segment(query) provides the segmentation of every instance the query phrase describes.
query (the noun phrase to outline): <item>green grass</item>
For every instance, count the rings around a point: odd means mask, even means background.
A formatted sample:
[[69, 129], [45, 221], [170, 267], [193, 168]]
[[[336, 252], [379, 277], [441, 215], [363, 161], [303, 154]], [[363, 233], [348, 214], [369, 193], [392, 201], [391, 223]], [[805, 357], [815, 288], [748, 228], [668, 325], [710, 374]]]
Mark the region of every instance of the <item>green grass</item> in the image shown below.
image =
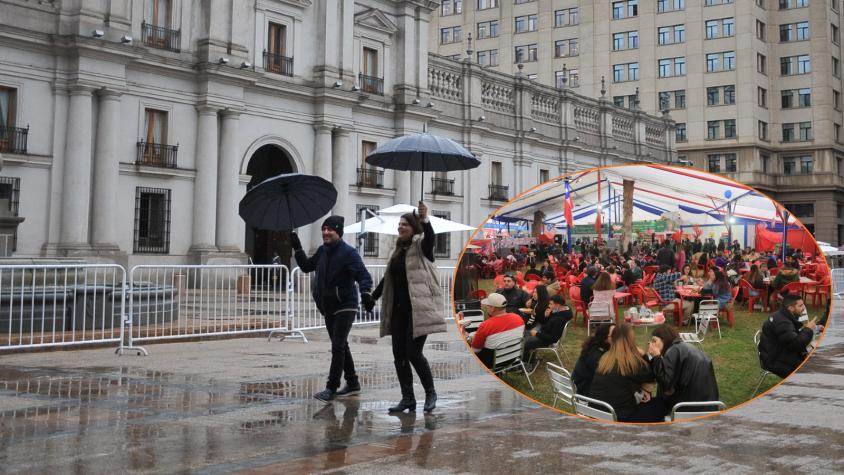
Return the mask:
[[[748, 312], [746, 304], [736, 306], [734, 313], [735, 325], [732, 329], [727, 325], [726, 318], [721, 318], [721, 332], [723, 338], [719, 339], [717, 329], [710, 329], [702, 346], [704, 351], [712, 358], [718, 383], [720, 398], [729, 408], [747, 401], [751, 398], [761, 372], [753, 340], [754, 334], [761, 326], [768, 314], [760, 311]], [[513, 371], [500, 375], [503, 381], [523, 394], [550, 406], [554, 400], [554, 393], [546, 372], [544, 362], [550, 361], [556, 363], [556, 358], [548, 352], [539, 353], [542, 363], [530, 378], [535, 388], [531, 390], [525, 377], [520, 371]], [[569, 324], [569, 329], [562, 346], [568, 356], [567, 360], [560, 352], [565, 368], [571, 372], [587, 333], [583, 324], [582, 315], [578, 314], [576, 323]], [[639, 346], [646, 351], [652, 328], [634, 328]], [[764, 392], [779, 382], [780, 378], [774, 375], [768, 375], [758, 393]], [[480, 287], [488, 292], [493, 291], [492, 280], [485, 280], [480, 282]], [[572, 412], [572, 408], [558, 400], [557, 408]], [[816, 308], [810, 307], [809, 311], [811, 315], [817, 312]], [[627, 307], [621, 305], [618, 310], [623, 313]], [[691, 326], [680, 331], [694, 331]]]

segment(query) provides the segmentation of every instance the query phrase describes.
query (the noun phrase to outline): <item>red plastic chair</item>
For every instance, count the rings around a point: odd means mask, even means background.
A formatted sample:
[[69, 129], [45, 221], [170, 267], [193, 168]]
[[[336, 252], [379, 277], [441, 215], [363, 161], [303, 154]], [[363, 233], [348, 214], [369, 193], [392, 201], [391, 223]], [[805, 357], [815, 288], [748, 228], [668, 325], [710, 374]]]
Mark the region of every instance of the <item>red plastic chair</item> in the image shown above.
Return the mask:
[[639, 282], [631, 284], [628, 288], [628, 293], [630, 293], [634, 300], [636, 304], [641, 305], [644, 301], [644, 295], [645, 293], [643, 284]]
[[[763, 313], [768, 311], [768, 293], [767, 289], [760, 289], [754, 288], [746, 279], [739, 279], [739, 288], [744, 290], [744, 296], [748, 303], [748, 311], [752, 313], [755, 300], [759, 300], [761, 304]], [[751, 295], [751, 291], [755, 291], [759, 294], [754, 297]]]
[[776, 276], [779, 270], [779, 267], [777, 267], [769, 269], [770, 276], [772, 277]]
[[531, 294], [535, 288], [536, 287], [541, 284], [543, 282], [532, 280], [527, 281], [524, 286], [522, 286], [523, 290], [524, 290], [529, 294]]
[[812, 295], [812, 306], [818, 306], [818, 300], [820, 300], [820, 304], [823, 304], [824, 298], [829, 299], [831, 280], [828, 276], [822, 279], [818, 284], [812, 284], [804, 285], [803, 290], [804, 299]]
[[648, 308], [658, 305], [660, 310], [664, 307], [671, 305], [673, 306], [673, 312], [676, 326], [680, 327], [684, 316], [683, 314], [682, 307], [679, 301], [674, 301], [670, 302], [663, 300], [659, 293], [651, 287], [644, 287], [644, 296], [645, 304]]
[[581, 295], [579, 286], [572, 286], [569, 290], [569, 296], [570, 300], [574, 307], [573, 316], [572, 318], [576, 326], [577, 316], [578, 313], [582, 313], [583, 316], [584, 326], [586, 326], [588, 319], [588, 310], [585, 303], [581, 299]]
[[482, 289], [478, 289], [478, 290], [473, 291], [468, 294], [468, 298], [481, 300], [487, 297], [487, 292]]
[[730, 301], [727, 302], [729, 306], [719, 310], [719, 318], [722, 313], [725, 313], [728, 323], [729, 327], [734, 327], [734, 312], [735, 300], [740, 290], [741, 289], [737, 286], [733, 287], [731, 293], [732, 297]]
[[500, 274], [494, 278], [494, 280], [493, 284], [495, 288], [502, 288], [503, 286], [503, 280], [505, 276], [506, 275]]
[[539, 276], [534, 274], [530, 274], [532, 275], [528, 275], [525, 280], [528, 282], [534, 281], [541, 282], [542, 282], [542, 277]]

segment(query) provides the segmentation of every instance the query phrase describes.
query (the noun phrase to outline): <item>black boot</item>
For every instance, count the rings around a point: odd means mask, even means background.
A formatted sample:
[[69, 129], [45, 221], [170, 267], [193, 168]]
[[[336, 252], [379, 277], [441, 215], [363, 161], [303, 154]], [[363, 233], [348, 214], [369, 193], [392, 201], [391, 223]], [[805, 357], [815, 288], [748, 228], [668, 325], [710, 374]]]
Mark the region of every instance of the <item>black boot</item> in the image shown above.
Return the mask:
[[401, 401], [395, 406], [388, 408], [388, 412], [402, 412], [406, 410], [416, 411], [416, 402], [413, 387], [413, 376], [408, 360], [396, 361], [394, 363], [396, 369], [401, 391], [402, 397]]
[[423, 356], [417, 361], [415, 366], [426, 394], [424, 408], [424, 412], [431, 412], [436, 407], [437, 395], [435, 390], [432, 372], [426, 358]]
[[437, 397], [436, 391], [432, 388], [430, 390], [426, 390], [426, 396], [424, 406], [424, 412], [429, 413], [433, 411], [436, 407]]

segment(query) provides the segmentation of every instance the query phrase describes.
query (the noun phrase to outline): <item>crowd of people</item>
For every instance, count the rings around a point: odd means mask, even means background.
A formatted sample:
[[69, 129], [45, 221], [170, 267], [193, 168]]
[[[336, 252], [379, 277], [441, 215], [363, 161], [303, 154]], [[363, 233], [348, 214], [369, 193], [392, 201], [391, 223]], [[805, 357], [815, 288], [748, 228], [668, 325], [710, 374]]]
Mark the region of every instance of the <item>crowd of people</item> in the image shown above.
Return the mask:
[[[492, 366], [495, 339], [520, 334], [524, 337], [522, 358], [524, 362], [539, 361], [531, 355], [536, 349], [557, 344], [567, 323], [573, 319], [573, 306], [599, 302], [608, 302], [613, 323], [598, 324], [585, 340], [571, 376], [577, 392], [611, 404], [621, 422], [661, 422], [676, 403], [718, 401], [719, 393], [712, 360], [699, 346], [683, 341], [676, 325], [687, 324], [701, 300], [716, 300], [719, 309], [729, 313], [731, 325], [733, 306], [753, 298], [760, 310], [777, 309], [763, 324], [758, 350], [763, 368], [784, 378], [802, 364], [819, 322], [805, 318], [804, 287], [787, 286], [803, 277], [817, 288], [829, 287], [829, 271], [821, 256], [805, 256], [800, 249], [788, 249], [782, 262], [773, 251], [761, 252], [732, 243], [696, 240], [634, 241], [624, 250], [611, 249], [602, 242], [583, 239], [574, 243], [575, 252], [568, 254], [566, 242], [560, 246], [518, 247], [480, 261], [481, 274], [495, 278], [500, 285], [482, 301], [484, 310], [492, 317], [482, 323], [473, 337], [469, 336], [472, 346], [487, 366]], [[679, 311], [674, 324], [666, 323], [654, 328], [647, 350], [637, 349], [633, 326], [614, 314], [616, 294], [624, 291], [643, 300], [643, 288], [650, 288], [659, 295], [660, 311], [671, 313]], [[696, 298], [678, 294], [681, 286], [696, 288]]]

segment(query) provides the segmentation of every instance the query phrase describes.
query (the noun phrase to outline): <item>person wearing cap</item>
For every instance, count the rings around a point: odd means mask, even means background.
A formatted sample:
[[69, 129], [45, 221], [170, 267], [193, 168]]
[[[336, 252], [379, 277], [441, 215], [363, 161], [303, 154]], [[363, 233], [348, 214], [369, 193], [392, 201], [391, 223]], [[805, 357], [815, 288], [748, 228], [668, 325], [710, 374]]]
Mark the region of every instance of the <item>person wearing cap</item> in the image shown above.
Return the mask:
[[529, 297], [527, 293], [516, 285], [516, 280], [515, 275], [511, 273], [504, 274], [503, 283], [503, 287], [495, 290], [495, 292], [503, 296], [507, 303], [506, 308], [508, 312], [514, 313], [518, 313], [521, 308], [525, 308]]
[[[291, 233], [291, 242], [297, 264], [303, 273], [315, 272], [311, 282], [311, 292], [317, 308], [324, 317], [331, 342], [331, 361], [326, 389], [314, 395], [314, 398], [327, 402], [339, 397], [351, 395], [360, 392], [360, 385], [347, 340], [359, 307], [358, 292], [355, 287], [356, 282], [364, 306], [373, 301], [370, 292], [372, 285], [372, 279], [356, 249], [342, 240], [344, 219], [342, 216], [330, 216], [322, 224], [322, 237], [323, 243], [311, 257], [307, 256], [296, 233]], [[345, 376], [346, 386], [339, 391], [341, 376]]]
[[492, 293], [481, 301], [482, 308], [490, 317], [481, 323], [476, 332], [469, 335], [469, 341], [473, 350], [484, 365], [491, 369], [493, 364], [494, 350], [497, 340], [511, 335], [522, 336], [524, 329], [524, 321], [520, 315], [507, 311], [508, 304], [504, 295], [497, 293]]
[[[435, 233], [428, 217], [428, 208], [421, 200], [418, 205], [418, 214], [406, 213], [400, 217], [396, 245], [387, 264], [385, 274], [373, 293], [374, 301], [382, 296], [380, 319], [380, 337], [391, 335], [393, 356], [402, 397], [398, 405], [388, 408], [388, 412], [415, 411], [417, 405], [413, 388], [413, 373], [411, 367], [415, 369], [425, 391], [424, 412], [431, 412], [436, 406], [437, 397], [431, 367], [422, 353], [428, 334], [447, 331], [441, 306], [442, 296], [438, 273], [434, 264]], [[375, 301], [367, 305], [367, 310], [371, 311]]]

